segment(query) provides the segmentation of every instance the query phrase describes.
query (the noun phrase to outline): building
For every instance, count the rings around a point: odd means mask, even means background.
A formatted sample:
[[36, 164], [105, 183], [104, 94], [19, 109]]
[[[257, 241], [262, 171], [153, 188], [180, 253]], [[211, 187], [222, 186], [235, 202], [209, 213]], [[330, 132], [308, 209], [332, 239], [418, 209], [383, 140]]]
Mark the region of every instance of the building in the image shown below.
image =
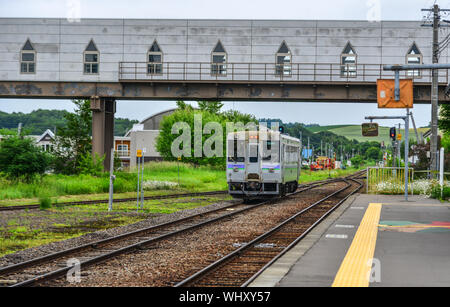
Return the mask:
[[54, 148], [55, 134], [49, 129], [47, 129], [41, 136], [35, 137], [36, 141], [36, 146], [41, 147], [43, 151], [50, 152], [52, 152]]
[[[373, 81], [377, 78], [370, 72], [381, 64], [432, 63], [431, 54], [432, 29], [421, 26], [422, 21], [383, 21], [379, 22], [315, 20], [215, 20], [99, 19], [83, 19], [79, 22], [72, 22], [65, 19], [41, 18], [0, 18], [0, 81], [37, 81], [114, 82], [130, 80], [239, 80], [266, 80], [283, 78], [304, 81], [343, 81], [350, 77], [350, 81]], [[408, 71], [405, 76], [420, 79], [423, 71]], [[448, 47], [440, 55], [440, 62], [448, 62]], [[442, 38], [448, 34], [448, 28], [441, 28]]]
[[127, 132], [124, 137], [115, 137], [114, 140], [116, 154], [121, 160], [123, 166], [128, 167], [135, 167], [137, 159], [136, 155], [138, 149], [143, 150], [144, 162], [157, 161], [162, 159], [156, 148], [156, 139], [159, 135], [160, 124], [164, 116], [172, 114], [177, 109], [170, 109], [153, 115], [145, 119], [138, 124], [135, 124], [131, 130]]
[[[48, 129], [41, 135], [28, 135], [24, 137], [29, 138], [35, 141], [35, 146], [36, 146], [47, 152], [52, 152], [54, 148], [55, 134], [49, 129]], [[4, 136], [0, 135], [0, 142], [8, 136]]]

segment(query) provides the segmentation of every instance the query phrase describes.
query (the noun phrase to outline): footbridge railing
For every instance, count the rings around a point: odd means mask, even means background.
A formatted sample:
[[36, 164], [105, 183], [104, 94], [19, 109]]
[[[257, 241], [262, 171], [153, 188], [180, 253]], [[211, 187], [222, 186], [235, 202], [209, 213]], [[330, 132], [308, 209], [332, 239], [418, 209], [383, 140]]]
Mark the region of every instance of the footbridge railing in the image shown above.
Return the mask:
[[[161, 63], [137, 62], [119, 62], [119, 78], [121, 82], [146, 81], [217, 81], [224, 82], [228, 81], [257, 82], [281, 82], [285, 83], [294, 82], [345, 82], [349, 83], [356, 82], [374, 82], [378, 79], [385, 78], [394, 78], [394, 71], [383, 71], [384, 64], [351, 64], [343, 65], [336, 63], [290, 63], [286, 64], [266, 63], [220, 63], [198, 62], [167, 62]], [[421, 71], [402, 71], [400, 77], [412, 79], [417, 83], [431, 83], [431, 70]], [[439, 70], [439, 82], [448, 84], [449, 78], [448, 70]]]

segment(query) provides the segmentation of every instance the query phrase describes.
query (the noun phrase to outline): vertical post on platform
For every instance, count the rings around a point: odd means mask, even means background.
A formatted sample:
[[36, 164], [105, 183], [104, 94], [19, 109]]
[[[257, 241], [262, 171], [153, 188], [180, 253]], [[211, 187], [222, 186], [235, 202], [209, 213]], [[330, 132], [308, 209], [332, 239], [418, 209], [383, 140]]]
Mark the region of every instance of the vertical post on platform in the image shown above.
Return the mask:
[[181, 157], [178, 157], [177, 161], [178, 171], [178, 187], [180, 187], [180, 173], [179, 162], [181, 161]]
[[139, 201], [140, 183], [140, 150], [138, 150], [137, 153], [137, 160], [138, 164], [137, 169], [137, 212], [139, 209]]
[[405, 200], [408, 201], [408, 193], [409, 175], [409, 167], [408, 163], [409, 157], [409, 109], [407, 109], [407, 115], [405, 118]]
[[144, 164], [145, 160], [144, 159], [144, 154], [141, 159], [141, 166], [142, 170], [141, 181], [141, 209], [144, 209], [144, 177]]
[[441, 147], [440, 152], [440, 177], [441, 195], [441, 200], [443, 196], [444, 178], [444, 156], [445, 152], [444, 147]]
[[114, 146], [111, 150], [110, 172], [110, 177], [109, 196], [109, 202], [108, 211], [112, 211], [113, 207], [113, 186], [115, 178], [114, 174]]

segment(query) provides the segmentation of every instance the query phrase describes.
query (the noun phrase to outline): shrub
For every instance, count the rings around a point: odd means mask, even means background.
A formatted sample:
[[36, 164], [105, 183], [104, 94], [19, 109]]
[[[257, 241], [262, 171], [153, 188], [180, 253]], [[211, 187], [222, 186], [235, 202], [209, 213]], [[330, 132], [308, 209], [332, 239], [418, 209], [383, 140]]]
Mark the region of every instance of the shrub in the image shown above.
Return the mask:
[[47, 196], [44, 196], [39, 199], [40, 209], [41, 210], [45, 210], [51, 208], [52, 204], [52, 202], [51, 198]]
[[50, 156], [34, 145], [34, 140], [27, 138], [22, 138], [18, 136], [9, 136], [0, 143], [0, 171], [10, 178], [16, 180], [21, 178], [30, 183], [36, 175], [42, 175], [49, 167], [51, 160]]

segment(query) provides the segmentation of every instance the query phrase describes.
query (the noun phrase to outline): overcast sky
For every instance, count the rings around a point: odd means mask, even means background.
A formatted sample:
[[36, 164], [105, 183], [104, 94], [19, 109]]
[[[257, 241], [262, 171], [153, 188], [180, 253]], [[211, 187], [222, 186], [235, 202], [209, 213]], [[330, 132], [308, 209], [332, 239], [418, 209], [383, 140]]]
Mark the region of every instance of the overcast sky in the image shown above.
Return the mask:
[[[379, 6], [382, 20], [419, 20], [423, 17], [420, 8], [428, 8], [436, 2], [444, 8], [450, 8], [450, 0], [439, 1], [431, 0], [311, 0], [286, 0], [282, 1], [264, 0], [137, 0], [128, 1], [114, 0], [0, 0], [0, 17], [51, 17], [64, 18], [68, 17], [68, 8], [75, 2], [79, 2], [81, 18], [190, 18], [213, 19], [322, 19], [345, 20], [368, 20], [372, 7]], [[364, 121], [364, 117], [370, 115], [403, 115], [404, 111], [392, 110], [378, 110], [376, 104], [289, 103], [272, 102], [227, 102], [224, 109], [234, 109], [253, 114], [259, 118], [280, 118], [286, 122], [318, 123], [322, 125], [339, 124], [359, 124]], [[153, 114], [175, 106], [174, 102], [119, 101], [116, 116], [141, 120]], [[0, 99], [0, 111], [9, 112], [30, 112], [36, 109], [60, 109], [73, 110], [73, 105], [70, 101], [58, 100], [24, 100]], [[426, 105], [416, 105], [413, 111], [418, 126], [426, 126], [430, 121], [430, 107]], [[391, 125], [396, 122], [382, 121], [381, 125]]]

